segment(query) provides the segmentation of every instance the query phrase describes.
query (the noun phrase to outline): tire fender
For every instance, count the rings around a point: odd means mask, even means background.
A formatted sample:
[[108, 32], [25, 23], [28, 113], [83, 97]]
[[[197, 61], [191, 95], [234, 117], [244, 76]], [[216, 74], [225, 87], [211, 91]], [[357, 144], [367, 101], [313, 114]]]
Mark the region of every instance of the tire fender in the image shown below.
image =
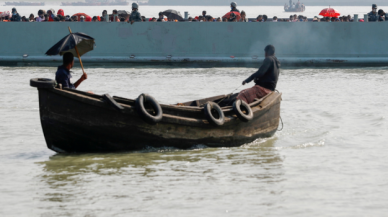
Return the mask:
[[[161, 107], [159, 103], [151, 96], [147, 94], [142, 94], [136, 99], [135, 104], [135, 108], [137, 112], [144, 121], [150, 124], [155, 124], [161, 121], [163, 116], [162, 108]], [[150, 114], [146, 109], [145, 105], [150, 105], [153, 109], [155, 113], [154, 114]]]
[[[233, 104], [233, 110], [234, 112], [241, 121], [247, 122], [253, 119], [253, 112], [250, 106], [244, 101], [240, 99], [237, 99]], [[242, 109], [246, 111], [246, 113], [243, 112]]]
[[30, 79], [30, 86], [38, 88], [46, 88], [50, 89], [55, 87], [56, 83], [56, 81], [52, 79], [44, 78], [32, 78], [34, 79]]
[[[210, 124], [217, 126], [221, 126], [223, 125], [225, 121], [225, 117], [223, 112], [220, 106], [217, 104], [213, 102], [207, 102], [204, 107], [204, 111], [206, 119], [208, 120]], [[218, 116], [218, 118], [214, 117], [213, 113], [216, 113]]]

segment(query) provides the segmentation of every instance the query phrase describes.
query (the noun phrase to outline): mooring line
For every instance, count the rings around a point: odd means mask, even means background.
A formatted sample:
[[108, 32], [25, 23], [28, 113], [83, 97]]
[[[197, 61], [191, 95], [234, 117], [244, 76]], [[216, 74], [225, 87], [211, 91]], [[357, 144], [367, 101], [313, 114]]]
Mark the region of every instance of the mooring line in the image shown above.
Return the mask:
[[281, 121], [282, 127], [280, 130], [278, 129], [277, 131], [282, 131], [283, 127], [283, 122], [281, 116], [279, 116]]

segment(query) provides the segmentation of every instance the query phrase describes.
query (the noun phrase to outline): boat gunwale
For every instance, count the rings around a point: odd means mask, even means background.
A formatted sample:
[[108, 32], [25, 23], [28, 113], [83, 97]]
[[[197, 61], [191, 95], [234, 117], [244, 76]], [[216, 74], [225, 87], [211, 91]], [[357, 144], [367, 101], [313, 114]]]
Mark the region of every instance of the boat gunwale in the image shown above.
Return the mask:
[[[72, 92], [90, 97], [101, 100], [103, 99], [103, 96], [98, 94], [90, 93], [87, 92], [74, 89], [66, 88], [61, 89], [57, 88], [53, 88], [57, 90], [62, 90]], [[183, 105], [183, 106], [175, 104], [160, 104], [162, 108], [164, 107], [178, 109], [185, 109], [199, 111], [197, 110], [203, 111], [203, 106], [187, 106]], [[252, 108], [256, 106], [266, 99], [268, 97], [276, 91], [272, 91], [272, 92], [268, 94], [262, 98], [258, 99], [254, 99], [256, 100], [248, 105]], [[119, 99], [120, 101], [123, 100], [128, 101], [128, 103], [135, 103], [135, 101], [136, 100], [127, 98], [116, 96], [111, 97], [116, 100]], [[224, 106], [226, 107], [221, 107], [223, 112], [228, 112], [232, 110], [232, 106]], [[198, 99], [198, 101], [210, 98], [218, 97], [223, 98], [221, 97], [226, 97], [229, 95], [217, 95], [219, 96], [207, 97], [209, 98]], [[132, 105], [120, 102], [118, 102], [118, 103], [132, 107]], [[186, 103], [191, 102], [193, 101], [187, 101], [189, 102], [184, 102]], [[281, 95], [280, 91], [278, 93]]]
[[[85, 103], [111, 110], [117, 111], [116, 109], [104, 102], [102, 95], [88, 93], [83, 91], [65, 88], [63, 89], [55, 88], [47, 89], [54, 93]], [[197, 118], [163, 113], [163, 117], [162, 122], [177, 124], [196, 126], [204, 127], [205, 126], [214, 127], [208, 123], [204, 115], [202, 118]], [[276, 101], [278, 97], [281, 101], [281, 93], [277, 93], [274, 91], [259, 100], [249, 104], [252, 110], [253, 114], [258, 113], [274, 105], [274, 101]], [[182, 106], [161, 104], [162, 108], [186, 112], [203, 113], [203, 107], [196, 107], [192, 108], [192, 106]], [[236, 120], [239, 121], [238, 117], [232, 112], [232, 108], [223, 110], [224, 113], [229, 113], [229, 115], [225, 114], [225, 124], [228, 124]], [[133, 106], [119, 102], [116, 102], [124, 107], [123, 114], [137, 114]], [[266, 103], [262, 105], [261, 104], [269, 98], [274, 98]]]

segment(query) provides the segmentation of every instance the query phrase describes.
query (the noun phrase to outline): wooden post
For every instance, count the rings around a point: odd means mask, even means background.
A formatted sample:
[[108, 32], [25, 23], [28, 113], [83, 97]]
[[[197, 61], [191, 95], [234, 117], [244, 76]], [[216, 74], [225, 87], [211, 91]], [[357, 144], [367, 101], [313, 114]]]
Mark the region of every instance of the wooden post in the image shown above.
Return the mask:
[[[76, 45], [75, 44], [75, 49], [79, 59], [80, 63], [83, 73], [84, 75], [85, 73], [82, 61], [78, 50]], [[71, 29], [70, 28], [69, 26], [68, 28], [70, 33], [72, 33]]]

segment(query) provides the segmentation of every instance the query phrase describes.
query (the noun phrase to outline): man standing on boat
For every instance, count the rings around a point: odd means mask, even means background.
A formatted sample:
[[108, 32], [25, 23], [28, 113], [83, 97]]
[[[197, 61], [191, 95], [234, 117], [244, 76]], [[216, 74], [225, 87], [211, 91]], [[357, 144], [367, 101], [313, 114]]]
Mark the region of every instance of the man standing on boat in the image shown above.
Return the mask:
[[254, 79], [255, 85], [254, 87], [243, 90], [238, 94], [237, 98], [242, 100], [249, 104], [253, 102], [255, 98], [259, 99], [265, 96], [275, 90], [277, 84], [279, 73], [280, 64], [279, 60], [275, 57], [275, 47], [272, 45], [267, 45], [264, 50], [265, 52], [265, 59], [259, 70], [242, 82], [243, 85], [250, 82]]
[[58, 82], [57, 83], [62, 85], [62, 88], [66, 88], [75, 89], [85, 80], [87, 79], [87, 75], [85, 72], [78, 81], [73, 84], [70, 81], [71, 76], [70, 71], [74, 64], [74, 56], [72, 53], [68, 52], [63, 55], [63, 65], [59, 66], [56, 73], [56, 78], [54, 79]]
[[132, 2], [132, 11], [129, 18], [128, 23], [129, 21], [132, 25], [135, 22], [141, 22], [142, 20], [141, 15], [138, 11], [138, 4], [134, 2], [133, 4]]

